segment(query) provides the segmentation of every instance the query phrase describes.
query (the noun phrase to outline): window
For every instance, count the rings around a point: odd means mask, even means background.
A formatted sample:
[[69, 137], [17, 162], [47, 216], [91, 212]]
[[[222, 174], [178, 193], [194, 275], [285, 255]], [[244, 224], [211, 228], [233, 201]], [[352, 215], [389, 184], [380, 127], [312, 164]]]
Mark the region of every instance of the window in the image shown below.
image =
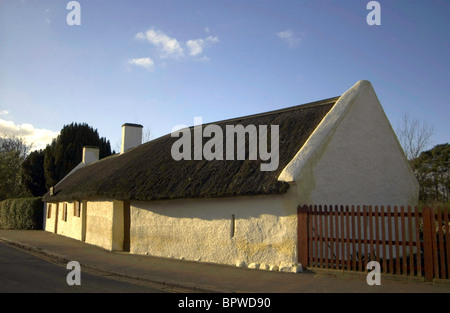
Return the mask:
[[63, 215], [62, 217], [63, 221], [67, 221], [67, 203], [64, 203], [63, 206]]
[[48, 204], [47, 209], [47, 219], [50, 219], [51, 217], [51, 212], [52, 204]]
[[81, 212], [80, 207], [80, 202], [78, 201], [74, 201], [74, 208], [73, 215], [76, 217], [80, 217], [81, 213], [80, 215]]

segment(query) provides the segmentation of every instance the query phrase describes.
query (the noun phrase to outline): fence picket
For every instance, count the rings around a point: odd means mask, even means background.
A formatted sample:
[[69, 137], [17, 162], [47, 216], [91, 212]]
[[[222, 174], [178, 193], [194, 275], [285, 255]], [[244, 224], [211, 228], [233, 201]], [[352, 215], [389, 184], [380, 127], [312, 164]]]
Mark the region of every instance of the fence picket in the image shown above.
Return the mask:
[[395, 265], [395, 274], [400, 274], [401, 270], [399, 257], [400, 255], [399, 235], [398, 218], [399, 218], [398, 213], [398, 207], [396, 206], [394, 206], [394, 220], [395, 228], [394, 226], [395, 242], [395, 259], [394, 257]]
[[436, 225], [435, 212], [434, 208], [431, 208], [431, 233], [432, 237], [433, 261], [433, 269], [434, 275], [437, 279], [438, 278], [440, 277], [439, 268], [438, 253], [438, 249], [436, 231]]
[[313, 216], [312, 206], [309, 206], [308, 209], [308, 223], [309, 229], [308, 236], [309, 244], [308, 242], [309, 252], [309, 261], [308, 265], [311, 265], [311, 267], [314, 263], [313, 259], [314, 253], [314, 249], [313, 245], [315, 241], [313, 235], [314, 234], [313, 229], [314, 229], [313, 225], [313, 221], [314, 215]]
[[444, 209], [445, 233], [446, 243], [446, 256], [447, 262], [446, 266], [447, 272], [446, 278], [449, 279], [450, 277], [450, 235], [449, 226], [450, 228], [449, 221], [449, 214], [448, 209], [446, 206]]
[[336, 252], [335, 250], [336, 256], [336, 268], [342, 268], [342, 255], [338, 254], [340, 253], [339, 238], [340, 234], [339, 225], [339, 213], [340, 211], [338, 206], [337, 205], [335, 206], [336, 212], [334, 216], [334, 221], [336, 236]]
[[406, 240], [406, 224], [405, 217], [404, 206], [400, 206], [400, 220], [401, 228], [402, 252], [403, 256], [402, 254], [403, 275], [407, 275], [407, 252], [406, 247], [407, 249]]
[[415, 206], [414, 214], [415, 214], [416, 235], [417, 260], [417, 275], [419, 276], [423, 276], [424, 274], [422, 271], [422, 250], [420, 234], [420, 227], [419, 210], [418, 206]]
[[375, 222], [375, 235], [374, 233], [375, 239], [375, 244], [376, 242], [375, 249], [375, 262], [376, 260], [379, 264], [380, 262], [380, 242], [379, 244], [380, 239], [379, 226], [379, 221], [378, 206], [375, 206], [374, 209], [374, 213], [373, 211]]
[[323, 245], [322, 222], [322, 206], [320, 205], [319, 204], [318, 211], [318, 234], [319, 249], [318, 258], [320, 266], [321, 267], [323, 267], [324, 262], [323, 261]]
[[367, 206], [364, 205], [362, 209], [362, 224], [363, 230], [364, 242], [363, 240], [364, 253], [361, 253], [363, 258], [362, 270], [364, 271], [366, 268], [368, 256], [369, 255], [368, 251], [368, 247], [367, 226]]
[[[351, 259], [350, 242], [350, 228], [349, 224], [350, 214], [350, 210], [348, 206], [346, 206], [344, 214], [341, 219], [342, 219], [342, 223], [344, 223], [344, 215], [345, 217], [345, 234], [343, 231], [342, 236], [342, 246], [345, 247], [344, 251], [346, 251], [346, 265], [347, 269], [350, 269], [351, 267], [350, 263]], [[346, 238], [346, 240], [344, 240], [344, 235]]]
[[329, 268], [329, 251], [328, 232], [329, 225], [328, 220], [328, 208], [326, 205], [324, 206], [323, 217], [324, 226], [323, 224], [324, 233], [323, 231], [324, 237], [324, 243], [325, 255], [324, 253], [325, 261], [325, 268]]
[[334, 206], [330, 205], [329, 210], [330, 210], [329, 215], [330, 239], [330, 267], [333, 269], [338, 267], [335, 262], [335, 261], [337, 258], [335, 254], [335, 248], [334, 250], [335, 243], [334, 239], [336, 238], [334, 231], [334, 212], [333, 207]]
[[434, 276], [433, 255], [433, 233], [434, 225], [433, 227], [434, 219], [430, 218], [433, 216], [431, 208], [424, 207], [422, 212], [423, 226], [423, 237], [424, 271], [425, 279], [428, 281], [432, 281]]
[[368, 206], [368, 213], [367, 218], [369, 226], [368, 231], [369, 248], [368, 253], [368, 262], [373, 261], [374, 259], [374, 254], [375, 248], [374, 244], [373, 225], [373, 219], [372, 206]]
[[388, 219], [388, 236], [389, 256], [389, 270], [390, 274], [394, 274], [394, 268], [393, 255], [393, 251], [392, 224], [392, 218], [391, 207], [389, 206], [387, 207]]
[[339, 219], [341, 223], [340, 222], [341, 225], [339, 229], [340, 230], [339, 235], [340, 233], [340, 241], [339, 239], [341, 254], [341, 269], [344, 269], [345, 265], [344, 259], [345, 257], [345, 252], [344, 233], [344, 206], [341, 205], [341, 209], [339, 212]]
[[386, 273], [388, 272], [387, 259], [387, 253], [386, 234], [386, 226], [385, 219], [386, 215], [385, 214], [385, 210], [384, 206], [381, 206], [380, 211], [381, 209], [381, 236], [382, 240], [383, 256], [383, 266], [382, 264], [383, 269], [383, 273], [387, 274]]
[[440, 275], [441, 279], [446, 277], [445, 268], [444, 263], [445, 265], [445, 255], [444, 244], [443, 239], [444, 241], [443, 231], [442, 226], [443, 228], [442, 217], [442, 213], [440, 207], [438, 207], [437, 215], [438, 217], [438, 227], [437, 225], [438, 230], [439, 242], [439, 247], [440, 265]]
[[352, 232], [352, 270], [357, 270], [356, 259], [356, 230], [355, 209], [353, 205], [351, 208]]
[[319, 247], [319, 243], [318, 224], [318, 209], [316, 205], [314, 207], [314, 219], [315, 241], [315, 266], [318, 267], [319, 267], [319, 260], [320, 254]]
[[358, 270], [361, 271], [363, 270], [362, 265], [362, 252], [363, 250], [361, 224], [361, 209], [359, 205], [356, 208], [356, 214], [357, 218], [356, 222], [358, 234], [358, 241], [357, 239], [358, 247]]
[[411, 210], [411, 206], [408, 205], [406, 213], [408, 224], [407, 222], [408, 230], [408, 241], [409, 261], [409, 276], [414, 275], [414, 261], [413, 257], [414, 253], [413, 246], [412, 233], [412, 229]]
[[411, 206], [407, 206], [407, 215], [409, 239], [409, 274], [410, 276], [414, 275], [414, 258], [413, 239], [412, 220], [412, 215]]

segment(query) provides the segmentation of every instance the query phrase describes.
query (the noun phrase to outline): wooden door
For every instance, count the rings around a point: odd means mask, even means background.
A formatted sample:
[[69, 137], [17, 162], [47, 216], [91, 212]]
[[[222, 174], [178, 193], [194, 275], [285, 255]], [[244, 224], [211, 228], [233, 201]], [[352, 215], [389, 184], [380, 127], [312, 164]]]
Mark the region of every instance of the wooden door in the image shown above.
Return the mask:
[[124, 232], [123, 247], [123, 251], [125, 251], [129, 252], [130, 250], [130, 202], [128, 201], [124, 201], [123, 207], [124, 217], [123, 222], [124, 220], [124, 226], [123, 228]]

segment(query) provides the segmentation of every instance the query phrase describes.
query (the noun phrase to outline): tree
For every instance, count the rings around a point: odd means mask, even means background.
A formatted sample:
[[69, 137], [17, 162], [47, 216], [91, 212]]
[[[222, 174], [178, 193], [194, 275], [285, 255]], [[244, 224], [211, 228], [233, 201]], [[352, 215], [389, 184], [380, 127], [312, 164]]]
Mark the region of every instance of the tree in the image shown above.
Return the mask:
[[25, 187], [32, 195], [36, 197], [44, 195], [47, 191], [44, 171], [44, 156], [45, 158], [44, 150], [37, 150], [39, 151], [34, 151], [29, 154], [22, 164], [22, 182]]
[[57, 138], [53, 140], [51, 144], [47, 146], [44, 152], [44, 172], [47, 188], [55, 185], [71, 171], [75, 167], [82, 161], [82, 150], [83, 146], [98, 146], [100, 150], [99, 153], [99, 157], [102, 158], [111, 155], [110, 141], [103, 137], [100, 138], [97, 130], [85, 123], [72, 123], [72, 124], [64, 126]]
[[150, 141], [152, 137], [150, 128], [144, 128], [142, 135], [142, 143], [145, 143]]
[[402, 118], [401, 122], [397, 129], [397, 135], [400, 143], [403, 149], [408, 160], [412, 161], [417, 158], [420, 154], [431, 142], [431, 138], [435, 132], [433, 126], [429, 124], [425, 121], [421, 121], [415, 118], [411, 118], [408, 112], [404, 112]]
[[4, 135], [0, 135], [0, 153], [3, 152], [18, 151], [20, 157], [25, 158], [31, 150], [33, 145], [31, 144], [27, 144], [25, 139], [22, 137], [14, 136], [10, 136], [3, 134]]
[[0, 139], [0, 200], [11, 198], [15, 198], [28, 196], [29, 194], [22, 183], [21, 166], [26, 156], [31, 149], [31, 145], [27, 144], [23, 138], [14, 136], [9, 137], [4, 135]]
[[441, 201], [445, 202], [449, 200], [450, 183], [450, 144], [445, 144], [437, 145], [432, 149], [422, 152], [419, 157], [413, 160], [412, 163], [415, 170], [415, 173], [420, 185], [420, 199], [424, 201], [424, 202]]

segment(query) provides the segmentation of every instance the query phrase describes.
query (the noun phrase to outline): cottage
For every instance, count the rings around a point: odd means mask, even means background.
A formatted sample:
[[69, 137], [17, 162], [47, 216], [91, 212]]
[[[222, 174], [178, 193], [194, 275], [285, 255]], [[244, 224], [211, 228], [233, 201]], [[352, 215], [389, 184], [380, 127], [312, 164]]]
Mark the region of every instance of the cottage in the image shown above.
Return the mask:
[[215, 263], [277, 269], [287, 264], [297, 264], [297, 206], [304, 204], [327, 204], [416, 205], [418, 198], [418, 184], [389, 122], [370, 83], [366, 81], [360, 81], [347, 91], [342, 96], [270, 112], [212, 123], [225, 130], [227, 125], [279, 125], [279, 165], [274, 171], [260, 171], [261, 159], [227, 160], [175, 160], [171, 155], [171, 148], [178, 138], [167, 135], [141, 145], [142, 125], [123, 124], [122, 153], [99, 160], [95, 147], [86, 147], [80, 165], [53, 188], [53, 193], [44, 195], [47, 210], [45, 230], [70, 237], [111, 250], [123, 250], [131, 253]]

